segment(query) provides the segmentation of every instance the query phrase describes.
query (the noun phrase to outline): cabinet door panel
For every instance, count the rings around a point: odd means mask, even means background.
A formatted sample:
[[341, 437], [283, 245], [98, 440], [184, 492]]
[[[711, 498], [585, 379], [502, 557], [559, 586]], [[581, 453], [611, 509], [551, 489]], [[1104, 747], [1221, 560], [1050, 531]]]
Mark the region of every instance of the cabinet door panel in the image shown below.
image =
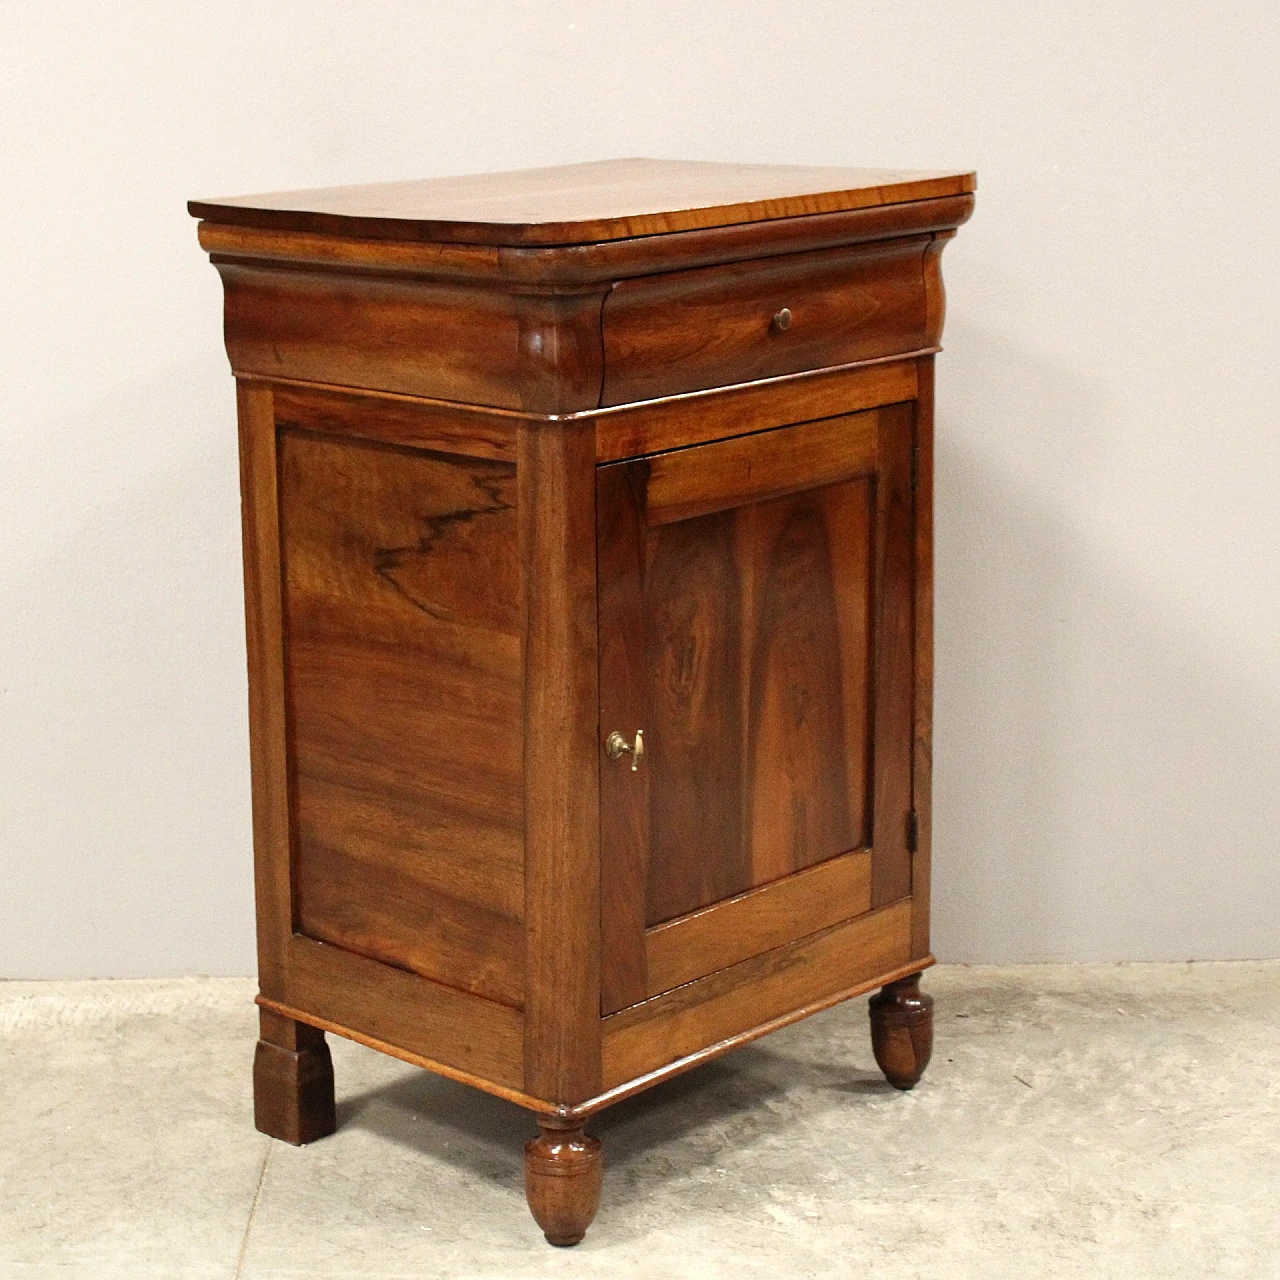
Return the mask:
[[[598, 502], [601, 734], [644, 732], [645, 757], [633, 772], [629, 755], [606, 763], [601, 775], [603, 883], [604, 1009], [612, 1011], [653, 993], [657, 972], [695, 976], [719, 954], [741, 951], [743, 920], [768, 918], [758, 936], [773, 940], [788, 911], [795, 911], [795, 937], [870, 908], [868, 876], [835, 872], [827, 879], [845, 903], [785, 882], [808, 868], [872, 846], [873, 812], [909, 802], [909, 788], [881, 786], [872, 759], [881, 750], [892, 768], [907, 768], [910, 724], [901, 752], [891, 739], [899, 726], [877, 724], [876, 704], [910, 706], [910, 638], [904, 663], [877, 661], [875, 637], [886, 603], [910, 598], [910, 499], [908, 471], [885, 482], [877, 458], [910, 457], [911, 407], [894, 407], [598, 468]], [[673, 939], [697, 937], [696, 955], [672, 958]], [[767, 913], [742, 900], [772, 885]], [[893, 886], [899, 872], [876, 873], [874, 847], [870, 880]], [[724, 503], [730, 481], [741, 496], [735, 506]], [[668, 502], [671, 492], [680, 492], [684, 518]], [[812, 468], [797, 469], [796, 457], [813, 454]], [[671, 923], [696, 915], [697, 923], [672, 931]], [[903, 541], [906, 555], [890, 554], [893, 541]]]

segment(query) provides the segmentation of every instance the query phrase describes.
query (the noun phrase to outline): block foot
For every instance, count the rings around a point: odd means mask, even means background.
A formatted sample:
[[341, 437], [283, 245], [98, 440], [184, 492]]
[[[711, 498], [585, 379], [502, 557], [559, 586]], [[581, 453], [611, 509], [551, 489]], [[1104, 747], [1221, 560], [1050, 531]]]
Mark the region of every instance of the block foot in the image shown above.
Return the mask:
[[255, 1124], [258, 1131], [296, 1146], [310, 1143], [333, 1132], [336, 1126], [334, 1080], [330, 1052], [322, 1031], [264, 1009], [260, 1011], [260, 1036], [255, 1055], [253, 1073]]

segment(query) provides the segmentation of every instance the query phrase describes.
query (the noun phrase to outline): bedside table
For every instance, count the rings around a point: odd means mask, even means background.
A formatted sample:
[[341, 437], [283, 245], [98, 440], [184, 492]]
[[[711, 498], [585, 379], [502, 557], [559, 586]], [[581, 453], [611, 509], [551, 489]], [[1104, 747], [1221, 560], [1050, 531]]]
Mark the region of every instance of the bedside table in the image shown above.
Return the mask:
[[872, 1047], [889, 1081], [910, 1089], [930, 1056], [932, 1003], [917, 987], [929, 955], [933, 362], [943, 323], [940, 250], [972, 211], [973, 174], [625, 160], [530, 171], [192, 202], [201, 241], [225, 283], [225, 340], [237, 386], [241, 451], [261, 1027], [253, 1077], [258, 1128], [287, 1142], [306, 1143], [335, 1128], [328, 1030], [527, 1106], [541, 1129], [524, 1156], [529, 1207], [552, 1244], [580, 1241], [600, 1201], [602, 1148], [583, 1128], [595, 1111], [767, 1032], [871, 988]]

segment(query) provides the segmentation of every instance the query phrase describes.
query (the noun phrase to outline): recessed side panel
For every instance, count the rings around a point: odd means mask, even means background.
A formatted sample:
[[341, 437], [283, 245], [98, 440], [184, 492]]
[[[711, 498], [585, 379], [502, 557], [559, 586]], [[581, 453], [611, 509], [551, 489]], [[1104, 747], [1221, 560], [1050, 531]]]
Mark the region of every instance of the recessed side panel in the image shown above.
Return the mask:
[[291, 778], [295, 931], [510, 1006], [522, 1004], [524, 887], [521, 716], [520, 602], [514, 465], [507, 463], [317, 434], [288, 423], [279, 425], [279, 469]]

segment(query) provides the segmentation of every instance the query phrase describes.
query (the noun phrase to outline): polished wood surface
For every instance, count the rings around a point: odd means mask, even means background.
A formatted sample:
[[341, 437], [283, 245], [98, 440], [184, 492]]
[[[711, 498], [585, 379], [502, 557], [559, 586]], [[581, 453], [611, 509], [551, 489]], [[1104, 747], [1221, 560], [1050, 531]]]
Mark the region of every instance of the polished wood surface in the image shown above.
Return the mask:
[[495, 1081], [486, 1074], [476, 1074], [403, 1046], [398, 1040], [386, 1040], [330, 1018], [284, 1006], [259, 995], [257, 1005], [320, 1030], [336, 1034], [413, 1065], [470, 1086], [528, 1109], [532, 1114], [561, 1123], [567, 1121], [582, 1122], [614, 1104], [781, 1029], [883, 985], [920, 972], [936, 963], [931, 954], [825, 994], [805, 1004], [795, 1006], [779, 1015], [754, 1024], [727, 1037], [608, 1088], [582, 1102], [571, 1105], [556, 1104]]
[[699, 977], [870, 910], [871, 904], [871, 851], [855, 850], [648, 929], [645, 935], [645, 996], [656, 995]]
[[425, 282], [327, 272], [266, 270], [254, 263], [220, 265], [223, 280], [228, 354], [237, 373], [323, 382], [516, 408], [522, 407], [517, 371], [508, 354], [517, 348], [520, 324], [513, 298], [467, 284]]
[[417, 1055], [478, 1078], [483, 1078], [505, 1090], [524, 1090], [524, 1013], [520, 1010], [344, 948], [294, 934], [284, 946], [287, 968], [284, 997], [268, 1000], [267, 1006], [307, 1022], [310, 1015], [335, 1027], [348, 1028], [371, 1040], [398, 1044]]
[[914, 646], [915, 652], [912, 769], [912, 806], [916, 815], [915, 842], [911, 854], [912, 954], [921, 957], [930, 954], [931, 851], [932, 847], [932, 773], [934, 646], [934, 426], [933, 421], [934, 357], [920, 359], [918, 370], [919, 390], [915, 416], [916, 465], [915, 520], [915, 549]]
[[265, 1009], [260, 1009], [260, 1036], [254, 1056], [253, 1081], [255, 1126], [260, 1132], [294, 1145], [306, 1145], [333, 1132], [336, 1127], [335, 1091], [331, 1056], [322, 1031]]
[[561, 1247], [580, 1243], [597, 1212], [601, 1196], [603, 1171], [602, 1146], [598, 1139], [586, 1134], [580, 1125], [542, 1119], [539, 1137], [526, 1143], [524, 1164], [526, 1196], [531, 1213], [550, 1244]]
[[878, 414], [875, 547], [874, 668], [872, 698], [874, 708], [873, 749], [874, 761], [872, 839], [874, 849], [872, 899], [874, 907], [883, 907], [911, 893], [911, 860], [910, 843], [912, 806], [914, 586], [913, 581], [915, 547], [913, 471], [915, 407], [895, 406]]
[[[932, 239], [925, 236], [626, 280], [618, 284], [606, 300], [603, 311], [605, 372], [602, 404], [609, 405], [845, 363], [864, 358], [912, 351], [929, 345], [927, 293], [921, 287], [925, 253]], [[785, 329], [774, 320], [784, 309], [788, 315]]]
[[[200, 234], [224, 280], [227, 351], [240, 377], [320, 384], [531, 413], [556, 415], [932, 348], [942, 322], [939, 246], [970, 213], [973, 196], [960, 193], [818, 213], [803, 213], [603, 242], [527, 248], [374, 239], [235, 224], [246, 209], [209, 210]], [[784, 332], [769, 323], [785, 307], [794, 319]]]
[[905, 901], [848, 921], [716, 971], [604, 1018], [603, 1086], [613, 1088], [721, 1041], [733, 1038], [792, 1010], [818, 1004], [830, 994], [847, 991], [907, 964], [910, 950], [910, 903]]
[[601, 161], [528, 170], [190, 201], [191, 215], [223, 223], [335, 234], [354, 238], [469, 242], [488, 245], [577, 244], [879, 206], [963, 194], [975, 189], [975, 175], [964, 172], [735, 164], [638, 158]]
[[793, 1006], [777, 1016], [766, 1019], [610, 1087], [585, 1103], [563, 1110], [563, 1116], [584, 1120], [604, 1109], [722, 1056], [795, 1023], [866, 993], [876, 987], [920, 971], [934, 964], [936, 959], [931, 956], [905, 964], [871, 979], [865, 978], [848, 986], [829, 991], [807, 1003]]
[[[323, 1033], [338, 1033], [528, 1107], [543, 1126], [525, 1158], [529, 1205], [553, 1243], [581, 1240], [600, 1200], [601, 1147], [580, 1128], [588, 1115], [661, 1080], [873, 986], [872, 1044], [890, 1080], [907, 1088], [928, 1059], [929, 1003], [911, 980], [928, 964], [932, 646], [932, 370], [945, 310], [939, 253], [972, 210], [972, 176], [622, 162], [557, 172], [199, 204], [200, 237], [224, 279], [226, 348], [238, 380], [262, 1034], [253, 1070], [259, 1127], [288, 1141], [307, 1141], [333, 1127], [332, 1076]], [[611, 759], [604, 748], [613, 729], [647, 751]]]
[[919, 1082], [931, 1057], [933, 1041], [933, 998], [919, 991], [919, 975], [915, 974], [887, 985], [869, 1001], [873, 1051], [877, 1062], [890, 1084], [902, 1091], [910, 1090]]
[[682, 231], [594, 243], [543, 247], [518, 247], [358, 238], [313, 232], [280, 230], [209, 221], [199, 224], [199, 239], [216, 264], [256, 262], [265, 265], [307, 265], [318, 269], [381, 273], [434, 279], [501, 282], [507, 285], [572, 286], [602, 283], [700, 267], [926, 233], [940, 237], [968, 220], [974, 205], [972, 193], [897, 204]]
[[[881, 897], [863, 902], [860, 892], [827, 903], [825, 925], [907, 896], [911, 876], [907, 840], [911, 799], [911, 642], [897, 633], [910, 616], [914, 532], [910, 520], [911, 407], [893, 407], [749, 435], [598, 469], [597, 494], [602, 733], [645, 731], [647, 753], [640, 768], [607, 761], [601, 774], [604, 939], [603, 1008], [607, 1014], [711, 970], [742, 956], [748, 907], [709, 913], [670, 935], [696, 937], [698, 944], [673, 957], [673, 940], [658, 944], [658, 967], [649, 970], [652, 928], [867, 845]], [[881, 806], [873, 837], [872, 799]], [[802, 912], [791, 923], [798, 933], [808, 917]]]
[[914, 400], [917, 390], [917, 366], [915, 358], [890, 358], [746, 383], [729, 388], [688, 393], [602, 410], [596, 416], [597, 461], [610, 462], [669, 451], [789, 424], [840, 416], [883, 405]]
[[485, 414], [451, 403], [391, 394], [370, 395], [366, 392], [276, 380], [271, 384], [276, 422], [282, 430], [299, 429], [330, 437], [340, 437], [408, 447], [435, 453], [513, 463], [516, 459], [518, 415], [495, 412]]
[[273, 392], [269, 386], [238, 383], [237, 388], [250, 751], [258, 974], [261, 992], [280, 999], [286, 994], [286, 945], [292, 932], [293, 912], [290, 797], [278, 484]]
[[600, 844], [597, 723], [598, 695], [595, 539], [595, 449], [591, 422], [568, 425], [530, 424], [521, 429], [519, 440], [520, 551], [524, 599], [523, 663], [525, 672], [524, 755], [526, 878], [525, 942], [526, 984], [524, 1089], [530, 1093], [569, 1106], [600, 1091]]
[[691, 449], [666, 452], [629, 467], [635, 483], [643, 488], [644, 515], [647, 526], [670, 524], [875, 473], [881, 420], [876, 411], [742, 436]]
[[308, 936], [517, 1007], [523, 1003], [524, 828], [521, 745], [511, 726], [522, 714], [521, 631], [515, 467], [511, 464], [339, 439], [287, 427], [280, 432], [279, 486], [285, 557], [284, 586], [289, 715], [291, 730], [296, 925]]
[[[643, 571], [628, 584], [602, 584], [602, 626], [622, 625], [608, 612], [616, 593], [637, 596], [644, 614], [645, 666], [631, 676], [644, 682], [638, 698], [645, 708], [637, 723], [648, 735], [649, 845], [643, 854], [611, 847], [607, 861], [639, 856], [647, 866], [647, 923], [658, 923], [861, 845], [865, 834], [867, 625], [870, 541], [870, 486], [863, 480], [794, 498], [759, 504], [645, 530]], [[610, 670], [601, 715], [602, 730], [623, 724], [611, 700], [628, 673]], [[864, 592], [838, 590], [847, 576], [864, 584]], [[614, 763], [609, 774], [631, 783], [629, 771]]]

